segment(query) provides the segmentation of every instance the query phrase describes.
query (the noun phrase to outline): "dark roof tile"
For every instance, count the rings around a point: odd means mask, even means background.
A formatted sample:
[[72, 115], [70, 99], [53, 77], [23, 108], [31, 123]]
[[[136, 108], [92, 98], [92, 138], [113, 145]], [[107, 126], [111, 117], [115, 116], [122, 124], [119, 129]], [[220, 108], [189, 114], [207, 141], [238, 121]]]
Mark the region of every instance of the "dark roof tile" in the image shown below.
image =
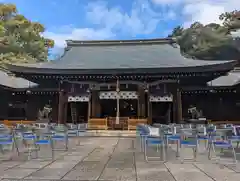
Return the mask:
[[18, 78], [7, 74], [6, 72], [2, 71], [0, 71], [0, 85], [4, 86], [5, 87], [17, 89], [26, 88], [30, 88], [35, 87], [38, 85], [34, 83], [22, 78]]

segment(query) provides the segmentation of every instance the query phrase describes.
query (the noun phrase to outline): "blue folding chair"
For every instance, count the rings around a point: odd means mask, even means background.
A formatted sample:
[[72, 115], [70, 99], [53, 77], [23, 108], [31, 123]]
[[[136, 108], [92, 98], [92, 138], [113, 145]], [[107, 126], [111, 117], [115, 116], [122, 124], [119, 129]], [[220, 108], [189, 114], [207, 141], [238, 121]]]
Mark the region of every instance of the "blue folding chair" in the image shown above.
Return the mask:
[[0, 148], [3, 155], [5, 153], [4, 146], [11, 147], [11, 151], [15, 151], [14, 150], [15, 147], [18, 157], [20, 153], [19, 152], [18, 145], [17, 147], [16, 141], [14, 137], [14, 134], [12, 132], [8, 132], [8, 133], [2, 130], [1, 129], [0, 136]]
[[[164, 137], [162, 133], [161, 133], [159, 128], [157, 128], [149, 127], [149, 135], [145, 135], [144, 138], [144, 155], [145, 159], [147, 162], [152, 161], [156, 161], [165, 162], [166, 158], [164, 157], [166, 156], [165, 152], [165, 148]], [[157, 147], [157, 153], [159, 150], [160, 147], [161, 149], [159, 153], [161, 154], [157, 157], [158, 156], [148, 156], [148, 148], [152, 148], [153, 147]], [[157, 130], [158, 134], [151, 134], [151, 130], [153, 129]]]
[[139, 142], [140, 140], [140, 149], [143, 153], [145, 149], [145, 137], [149, 135], [149, 130], [147, 126], [148, 125], [144, 125], [142, 124], [138, 126], [137, 134], [139, 135], [139, 140], [140, 138]]
[[236, 146], [237, 149], [239, 147], [240, 139], [240, 126], [233, 126], [232, 129], [233, 127], [233, 132], [232, 143], [234, 143], [232, 144], [237, 143]]
[[233, 158], [233, 162], [236, 163], [237, 163], [237, 161], [235, 149], [232, 143], [234, 139], [234, 136], [232, 136], [228, 137], [227, 134], [229, 131], [229, 129], [216, 129], [215, 133], [210, 136], [209, 141], [209, 145], [208, 158], [211, 159], [213, 158], [212, 154], [212, 150], [216, 156], [216, 149], [221, 149], [221, 153], [224, 150], [231, 150]]
[[193, 152], [193, 158], [191, 158], [189, 159], [195, 161], [197, 160], [198, 146], [199, 146], [198, 139], [197, 129], [182, 129], [181, 132], [181, 139], [179, 141], [180, 158], [182, 163], [186, 160], [190, 160], [184, 157], [182, 153], [186, 148], [191, 148]]
[[171, 129], [171, 131], [169, 132], [165, 132], [164, 135], [166, 142], [167, 149], [169, 149], [170, 145], [170, 142], [174, 144], [176, 144], [177, 149], [176, 152], [176, 157], [179, 157], [179, 148], [181, 145], [179, 143], [181, 137], [180, 135], [180, 131], [182, 128], [182, 126], [177, 125], [179, 126], [174, 125]]
[[78, 124], [77, 126], [78, 132], [78, 136], [85, 136], [86, 134], [87, 128], [87, 124], [83, 123], [84, 124]]
[[53, 161], [54, 157], [54, 151], [53, 144], [52, 135], [47, 133], [47, 134], [44, 133], [42, 134], [37, 135], [37, 136], [34, 143], [37, 149], [35, 150], [36, 154], [36, 158], [39, 158], [39, 154], [38, 152], [40, 151], [40, 147], [43, 145], [48, 145], [50, 149], [51, 154], [51, 158]]
[[199, 145], [200, 148], [200, 144], [203, 140], [205, 144], [204, 152], [205, 151], [209, 150], [208, 149], [208, 144], [209, 136], [207, 132], [207, 128], [204, 126], [200, 126], [202, 127], [197, 127], [197, 137]]
[[[67, 151], [68, 149], [69, 136], [68, 135], [68, 129], [62, 125], [55, 127], [53, 132], [54, 132], [51, 138], [53, 142], [54, 151]], [[55, 144], [58, 142], [62, 142], [64, 143], [64, 147], [63, 149], [59, 148], [55, 148]]]

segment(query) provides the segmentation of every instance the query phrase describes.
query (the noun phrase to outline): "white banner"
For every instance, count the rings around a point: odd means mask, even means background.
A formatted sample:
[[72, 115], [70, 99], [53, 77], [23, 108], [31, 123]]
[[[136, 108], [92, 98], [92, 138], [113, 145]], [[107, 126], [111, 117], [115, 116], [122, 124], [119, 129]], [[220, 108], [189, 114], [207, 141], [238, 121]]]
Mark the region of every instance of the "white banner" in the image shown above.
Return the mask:
[[87, 96], [69, 96], [68, 98], [68, 102], [88, 102], [89, 100], [89, 96], [85, 95]]
[[156, 96], [150, 95], [149, 100], [151, 102], [172, 102], [173, 100], [173, 96], [172, 95], [168, 96], [169, 95], [163, 96]]
[[103, 91], [99, 93], [99, 98], [102, 99], [118, 99], [116, 98], [123, 99], [138, 99], [138, 95], [137, 92], [133, 91], [119, 91], [121, 92], [113, 91]]

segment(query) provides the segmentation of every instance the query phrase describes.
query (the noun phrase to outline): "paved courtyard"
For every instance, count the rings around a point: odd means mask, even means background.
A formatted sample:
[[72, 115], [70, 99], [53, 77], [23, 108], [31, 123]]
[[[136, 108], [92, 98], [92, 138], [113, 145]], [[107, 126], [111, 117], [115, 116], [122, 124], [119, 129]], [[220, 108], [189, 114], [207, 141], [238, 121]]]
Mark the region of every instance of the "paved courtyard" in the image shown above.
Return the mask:
[[[94, 138], [81, 138], [80, 145], [79, 140], [73, 139], [70, 141], [69, 149], [67, 152], [61, 151], [56, 151], [56, 156], [54, 160], [48, 160], [49, 153], [49, 149], [42, 147], [40, 156], [43, 157], [36, 160], [30, 160], [26, 161], [26, 155], [18, 157], [12, 155], [12, 159], [1, 161], [0, 166], [0, 178], [5, 181], [20, 180], [26, 180], [33, 181], [43, 180], [47, 181], [54, 180], [82, 180], [131, 181], [213, 181], [237, 181], [240, 177], [239, 168], [232, 165], [217, 164], [206, 160], [206, 156], [200, 154], [199, 160], [195, 163], [191, 162], [186, 162], [182, 164], [174, 157], [175, 154], [174, 149], [168, 151], [169, 161], [165, 163], [153, 162], [148, 163], [144, 161], [143, 154], [133, 147], [134, 139], [130, 138], [118, 138], [96, 137]], [[185, 156], [191, 152], [186, 151]], [[153, 154], [150, 149], [150, 154]]]

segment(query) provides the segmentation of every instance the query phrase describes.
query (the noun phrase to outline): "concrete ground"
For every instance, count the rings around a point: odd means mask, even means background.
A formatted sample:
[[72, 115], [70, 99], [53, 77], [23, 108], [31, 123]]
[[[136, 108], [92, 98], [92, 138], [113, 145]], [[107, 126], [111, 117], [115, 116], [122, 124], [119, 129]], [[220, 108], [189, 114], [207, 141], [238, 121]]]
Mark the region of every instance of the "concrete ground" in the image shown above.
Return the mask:
[[[43, 180], [47, 181], [54, 180], [82, 180], [123, 181], [237, 181], [240, 177], [240, 166], [231, 165], [220, 163], [217, 164], [212, 161], [208, 161], [206, 154], [200, 153], [197, 161], [193, 162], [187, 161], [182, 164], [175, 156], [175, 149], [173, 148], [168, 150], [168, 162], [164, 163], [156, 162], [145, 162], [142, 153], [137, 149], [133, 147], [135, 142], [135, 147], [139, 147], [138, 143], [132, 138], [92, 137], [94, 138], [87, 138], [71, 139], [69, 145], [69, 149], [67, 152], [61, 151], [56, 151], [55, 159], [53, 160], [46, 158], [51, 155], [49, 148], [42, 146], [40, 154], [39, 154], [42, 158], [27, 160], [27, 155], [22, 153], [18, 158], [15, 154], [5, 156], [6, 161], [0, 161], [0, 175], [1, 181], [23, 180], [36, 181]], [[159, 154], [155, 149], [149, 150], [150, 155]], [[186, 150], [182, 155], [187, 156], [191, 154], [190, 150]]]

